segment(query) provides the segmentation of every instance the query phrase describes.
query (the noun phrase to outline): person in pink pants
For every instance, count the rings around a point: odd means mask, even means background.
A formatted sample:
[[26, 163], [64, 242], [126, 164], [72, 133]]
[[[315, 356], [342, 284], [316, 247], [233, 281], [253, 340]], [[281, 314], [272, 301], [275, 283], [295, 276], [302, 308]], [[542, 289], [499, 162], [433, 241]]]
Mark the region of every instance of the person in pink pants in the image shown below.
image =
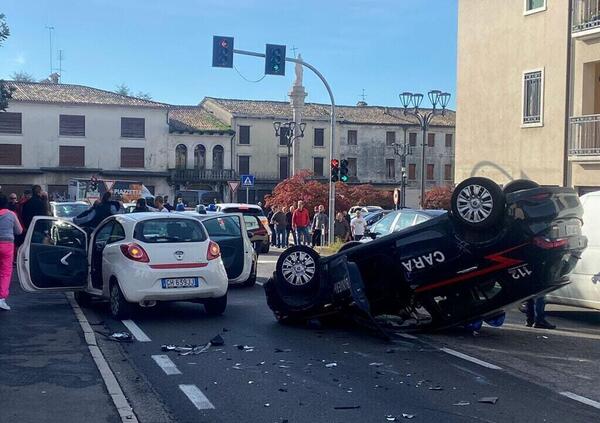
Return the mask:
[[12, 276], [14, 253], [15, 249], [14, 244], [15, 236], [22, 234], [22, 228], [16, 215], [13, 211], [8, 210], [8, 199], [4, 194], [0, 193], [0, 310], [10, 310], [10, 306], [5, 302], [9, 294], [9, 288]]

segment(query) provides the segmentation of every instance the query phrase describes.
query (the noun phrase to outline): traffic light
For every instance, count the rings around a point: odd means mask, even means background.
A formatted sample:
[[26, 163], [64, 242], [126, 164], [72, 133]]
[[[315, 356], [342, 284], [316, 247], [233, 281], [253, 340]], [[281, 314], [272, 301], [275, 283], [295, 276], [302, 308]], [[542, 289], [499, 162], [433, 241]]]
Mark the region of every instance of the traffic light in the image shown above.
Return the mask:
[[340, 166], [339, 160], [335, 159], [331, 159], [331, 181], [336, 183], [339, 179], [339, 175], [340, 171], [339, 164]]
[[340, 180], [345, 183], [346, 181], [347, 183], [349, 179], [348, 170], [348, 160], [344, 159], [342, 161], [341, 159], [340, 176]]
[[286, 45], [280, 45], [266, 44], [265, 70], [265, 74], [274, 75], [285, 75], [285, 69]]
[[233, 59], [234, 41], [233, 37], [213, 36], [213, 57], [212, 66], [216, 67], [233, 68]]

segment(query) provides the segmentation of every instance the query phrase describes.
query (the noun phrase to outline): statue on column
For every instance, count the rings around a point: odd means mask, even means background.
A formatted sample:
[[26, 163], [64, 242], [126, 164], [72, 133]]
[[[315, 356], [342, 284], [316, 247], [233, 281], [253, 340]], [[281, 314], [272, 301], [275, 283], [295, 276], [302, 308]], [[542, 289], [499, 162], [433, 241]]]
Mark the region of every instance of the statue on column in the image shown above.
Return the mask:
[[[295, 78], [294, 86], [302, 86], [303, 82], [303, 65], [300, 63], [296, 63], [295, 66], [295, 70], [296, 80]], [[297, 57], [298, 60], [302, 60], [300, 53]]]

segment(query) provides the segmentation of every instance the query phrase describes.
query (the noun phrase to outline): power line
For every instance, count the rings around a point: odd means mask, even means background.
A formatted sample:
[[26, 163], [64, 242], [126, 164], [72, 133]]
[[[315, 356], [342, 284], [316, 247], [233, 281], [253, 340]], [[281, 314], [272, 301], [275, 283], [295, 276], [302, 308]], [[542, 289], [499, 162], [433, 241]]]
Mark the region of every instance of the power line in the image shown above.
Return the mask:
[[245, 81], [253, 83], [257, 83], [263, 80], [266, 76], [266, 74], [263, 75], [260, 79], [256, 80], [251, 80], [245, 77], [238, 69], [235, 65], [233, 67], [236, 71]]

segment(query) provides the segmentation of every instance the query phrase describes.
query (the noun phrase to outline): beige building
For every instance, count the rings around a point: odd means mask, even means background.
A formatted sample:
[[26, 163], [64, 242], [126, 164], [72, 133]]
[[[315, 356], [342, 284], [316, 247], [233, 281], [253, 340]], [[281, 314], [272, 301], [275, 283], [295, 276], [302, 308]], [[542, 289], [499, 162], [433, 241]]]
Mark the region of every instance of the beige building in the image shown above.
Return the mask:
[[528, 178], [546, 184], [575, 186], [581, 193], [600, 188], [600, 63], [600, 3], [596, 0], [459, 0], [458, 47], [457, 120], [456, 175], [457, 181], [476, 175], [489, 177], [501, 183], [520, 178]]

